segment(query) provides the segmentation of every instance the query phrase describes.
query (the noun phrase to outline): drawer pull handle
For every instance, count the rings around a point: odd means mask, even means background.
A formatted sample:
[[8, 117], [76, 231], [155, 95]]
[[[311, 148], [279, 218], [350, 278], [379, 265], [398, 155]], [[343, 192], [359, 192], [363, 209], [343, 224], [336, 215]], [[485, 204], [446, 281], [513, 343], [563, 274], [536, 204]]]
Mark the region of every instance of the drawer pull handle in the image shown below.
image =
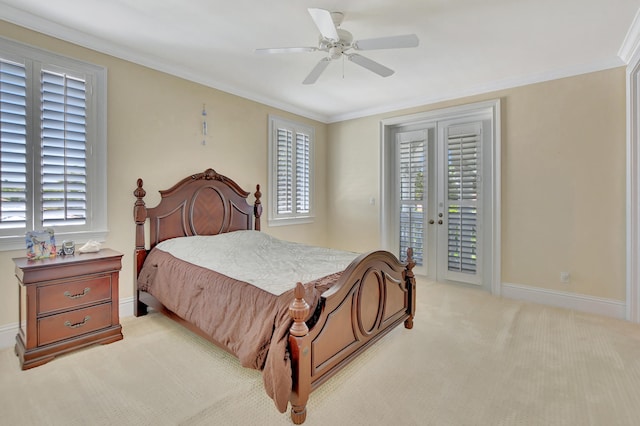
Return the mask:
[[73, 329], [81, 327], [84, 325], [90, 320], [90, 316], [85, 316], [84, 320], [81, 322], [74, 324], [67, 320], [64, 324], [66, 327], [73, 328], [75, 328]]
[[87, 289], [86, 287], [82, 293], [80, 293], [72, 295], [69, 291], [65, 291], [64, 294], [67, 298], [73, 299], [77, 299], [83, 297], [89, 293], [90, 289], [88, 286]]

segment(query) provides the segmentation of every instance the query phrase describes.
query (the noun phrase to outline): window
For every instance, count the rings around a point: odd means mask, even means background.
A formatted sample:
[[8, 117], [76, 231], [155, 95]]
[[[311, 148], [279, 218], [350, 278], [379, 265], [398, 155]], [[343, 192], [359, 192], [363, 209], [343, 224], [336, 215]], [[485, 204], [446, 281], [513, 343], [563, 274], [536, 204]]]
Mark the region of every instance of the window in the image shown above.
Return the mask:
[[313, 148], [314, 132], [313, 128], [297, 123], [270, 116], [269, 121], [269, 198], [268, 221], [270, 226], [274, 225], [311, 222], [313, 218]]
[[53, 228], [57, 239], [70, 239], [77, 241], [92, 239], [103, 240], [106, 235], [106, 75], [105, 69], [0, 38], [0, 174], [1, 188], [0, 211], [0, 250], [24, 249], [26, 231]]

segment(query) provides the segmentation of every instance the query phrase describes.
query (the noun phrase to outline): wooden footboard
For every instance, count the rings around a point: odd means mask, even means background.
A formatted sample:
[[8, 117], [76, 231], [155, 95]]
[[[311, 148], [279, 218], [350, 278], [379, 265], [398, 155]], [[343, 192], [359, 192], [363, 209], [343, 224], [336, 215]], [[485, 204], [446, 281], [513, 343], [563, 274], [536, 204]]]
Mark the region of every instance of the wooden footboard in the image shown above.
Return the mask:
[[303, 298], [304, 292], [302, 285], [298, 283], [294, 301], [289, 309], [294, 322], [290, 330], [289, 344], [291, 354], [294, 381], [291, 397], [291, 418], [295, 424], [304, 423], [306, 416], [306, 404], [310, 393], [366, 349], [402, 322], [406, 328], [412, 328], [415, 311], [415, 280], [412, 270], [415, 264], [412, 259], [412, 252], [409, 248], [406, 263], [400, 263], [390, 252], [376, 251], [359, 256], [347, 269], [338, 282], [322, 296], [320, 317], [312, 328], [308, 329], [304, 321], [309, 309]]

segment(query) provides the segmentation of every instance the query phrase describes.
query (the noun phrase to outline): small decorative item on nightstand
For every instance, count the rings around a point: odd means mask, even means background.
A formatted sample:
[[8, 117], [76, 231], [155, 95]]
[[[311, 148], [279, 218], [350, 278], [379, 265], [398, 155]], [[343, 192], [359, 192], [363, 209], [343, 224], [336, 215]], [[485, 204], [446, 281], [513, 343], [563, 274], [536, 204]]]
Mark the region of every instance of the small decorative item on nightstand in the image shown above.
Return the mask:
[[77, 250], [80, 253], [92, 253], [97, 252], [100, 250], [101, 244], [96, 241], [90, 240]]
[[62, 244], [62, 254], [67, 255], [73, 255], [75, 251], [75, 243], [72, 241], [68, 241], [64, 240]]

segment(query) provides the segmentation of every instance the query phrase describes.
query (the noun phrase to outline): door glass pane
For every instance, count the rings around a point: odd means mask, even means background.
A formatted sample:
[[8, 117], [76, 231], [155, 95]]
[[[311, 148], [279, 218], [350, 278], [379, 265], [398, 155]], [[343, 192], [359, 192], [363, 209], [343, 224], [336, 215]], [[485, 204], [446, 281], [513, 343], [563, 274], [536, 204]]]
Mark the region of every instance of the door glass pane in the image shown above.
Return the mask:
[[397, 135], [399, 167], [400, 223], [400, 255], [402, 259], [410, 246], [413, 250], [413, 258], [418, 266], [422, 266], [424, 262], [425, 251], [424, 218], [426, 203], [427, 152], [426, 135], [424, 131], [415, 131], [413, 132], [404, 132]]
[[478, 262], [477, 222], [479, 202], [478, 168], [480, 151], [481, 131], [479, 123], [457, 125], [448, 127], [447, 148], [447, 228], [448, 270], [454, 272], [476, 274]]

